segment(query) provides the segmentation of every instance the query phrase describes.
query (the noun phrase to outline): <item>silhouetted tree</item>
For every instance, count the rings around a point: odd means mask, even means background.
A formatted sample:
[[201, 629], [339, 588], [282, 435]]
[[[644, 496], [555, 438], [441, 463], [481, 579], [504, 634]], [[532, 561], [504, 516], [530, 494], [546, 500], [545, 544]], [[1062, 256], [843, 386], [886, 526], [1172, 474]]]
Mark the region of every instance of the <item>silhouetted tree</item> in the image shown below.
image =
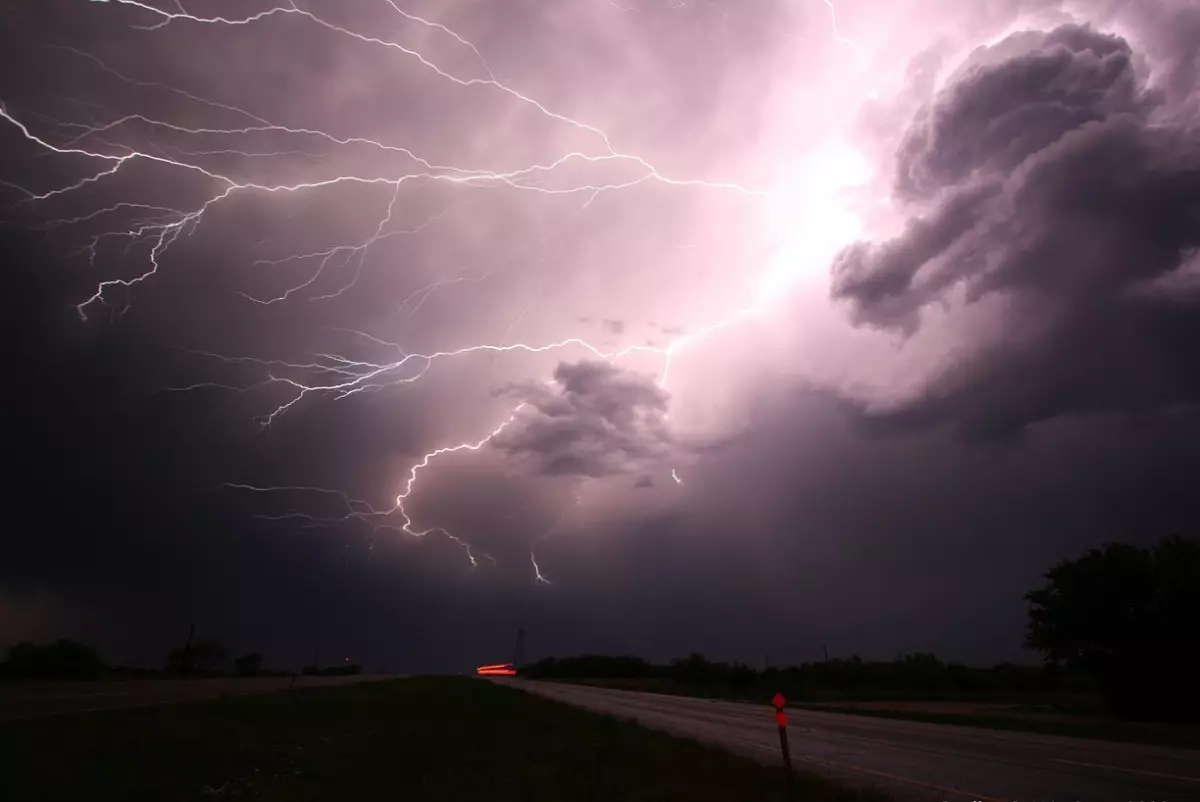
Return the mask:
[[173, 673], [180, 674], [188, 674], [192, 672], [192, 662], [189, 648], [178, 648], [170, 651], [167, 656], [166, 663], [167, 670]]
[[739, 690], [752, 687], [758, 679], [758, 672], [752, 667], [735, 661], [731, 668], [730, 677], [730, 685], [732, 689]]
[[675, 674], [682, 679], [693, 681], [700, 681], [708, 679], [717, 673], [717, 665], [712, 663], [700, 653], [691, 653], [686, 659], [678, 659], [672, 662], [672, 668]]
[[252, 676], [260, 674], [262, 670], [263, 656], [256, 652], [242, 655], [234, 660], [234, 666], [235, 670], [239, 675], [246, 676]]
[[94, 648], [69, 639], [61, 639], [53, 643], [44, 645], [36, 645], [30, 642], [19, 643], [9, 649], [5, 660], [0, 666], [0, 675], [25, 678], [71, 678], [86, 679], [95, 678], [105, 671], [107, 667]]
[[532, 677], [565, 678], [629, 678], [654, 676], [657, 669], [642, 658], [631, 656], [584, 655], [559, 659], [547, 658], [535, 664], [522, 667], [522, 675]]
[[227, 652], [224, 646], [216, 640], [202, 640], [192, 646], [193, 657], [196, 670], [201, 673], [206, 673], [214, 671], [224, 664], [227, 657]]
[[1116, 542], [1087, 552], [1078, 559], [1060, 562], [1047, 572], [1048, 584], [1025, 595], [1030, 604], [1026, 645], [1044, 653], [1045, 659], [1096, 673], [1112, 711], [1126, 717], [1189, 720], [1200, 719], [1200, 696], [1195, 689], [1195, 655], [1200, 653], [1200, 541], [1171, 537], [1150, 550]]

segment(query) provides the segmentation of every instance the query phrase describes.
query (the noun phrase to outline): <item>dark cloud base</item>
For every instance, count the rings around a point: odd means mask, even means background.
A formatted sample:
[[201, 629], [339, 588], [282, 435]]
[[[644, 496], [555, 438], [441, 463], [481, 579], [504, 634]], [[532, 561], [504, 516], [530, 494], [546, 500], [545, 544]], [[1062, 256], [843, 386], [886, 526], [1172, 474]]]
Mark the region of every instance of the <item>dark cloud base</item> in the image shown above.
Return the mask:
[[1185, 93], [1178, 73], [1165, 86], [1148, 84], [1129, 44], [1119, 37], [1079, 26], [1064, 26], [1045, 34], [1021, 33], [976, 54], [911, 126], [898, 159], [897, 192], [917, 212], [902, 235], [884, 243], [858, 243], [843, 251], [834, 265], [834, 298], [849, 302], [858, 323], [914, 333], [923, 311], [964, 290], [967, 316], [987, 300], [1004, 299], [1004, 336], [976, 343], [971, 354], [934, 379], [918, 399], [899, 404], [874, 422], [884, 430], [948, 424], [973, 437], [1007, 437], [1034, 423], [1068, 415], [1168, 413], [1200, 403], [1200, 375], [1194, 355], [1200, 347], [1200, 293], [1195, 282], [1200, 241], [1200, 139], [1194, 122], [1181, 121], [1170, 98]]

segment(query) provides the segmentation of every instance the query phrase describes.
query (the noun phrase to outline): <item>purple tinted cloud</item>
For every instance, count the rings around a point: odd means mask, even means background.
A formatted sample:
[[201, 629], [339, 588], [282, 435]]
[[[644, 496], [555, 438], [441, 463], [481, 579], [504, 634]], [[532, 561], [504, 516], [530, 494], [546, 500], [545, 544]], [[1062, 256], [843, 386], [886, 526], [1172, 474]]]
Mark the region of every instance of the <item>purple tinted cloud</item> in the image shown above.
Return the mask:
[[530, 384], [509, 388], [507, 392], [524, 402], [513, 423], [491, 440], [490, 446], [523, 463], [533, 475], [601, 477], [663, 468], [674, 444], [665, 422], [669, 395], [656, 385], [652, 376], [631, 373], [604, 362], [561, 363], [554, 373], [554, 385]]
[[[839, 652], [883, 656], [918, 648], [986, 659], [1013, 657], [1020, 639], [1021, 596], [1048, 562], [1107, 538], [1151, 537], [1198, 519], [1187, 472], [1197, 454], [1196, 47], [1200, 16], [1194, 4], [1139, 2], [836, 0], [837, 32], [822, 0], [611, 2], [184, 2], [139, 3], [18, 4], [0, 18], [0, 49], [14, 66], [0, 72], [0, 173], [14, 356], [15, 516], [36, 519], [0, 553], [0, 595], [38, 621], [121, 621], [121, 631], [171, 632], [201, 609], [212, 627], [307, 661], [316, 635], [393, 645], [394, 668], [456, 669], [507, 654], [516, 622], [528, 624], [534, 651], [638, 650], [659, 656], [696, 649], [757, 661], [767, 643], [779, 660], [809, 657], [816, 633]], [[530, 547], [553, 587], [534, 577]], [[1005, 444], [949, 438], [947, 430]]]
[[1172, 123], [1168, 97], [1133, 67], [1133, 48], [1119, 37], [1072, 24], [1043, 34], [1020, 33], [974, 55], [912, 124], [899, 154], [897, 184], [902, 197], [933, 202], [895, 238], [881, 243], [858, 243], [841, 252], [833, 267], [833, 297], [848, 301], [858, 322], [914, 332], [924, 310], [961, 290], [968, 306], [999, 297], [1005, 303], [1006, 334], [935, 378], [921, 396], [887, 415], [890, 426], [948, 421], [977, 434], [1004, 434], [1034, 422], [1072, 413], [1138, 412], [1200, 401], [1200, 387], [1187, 355], [1200, 332], [1200, 301], [1193, 289], [1170, 290], [1191, 269], [1200, 240], [1200, 149], [1192, 126]]

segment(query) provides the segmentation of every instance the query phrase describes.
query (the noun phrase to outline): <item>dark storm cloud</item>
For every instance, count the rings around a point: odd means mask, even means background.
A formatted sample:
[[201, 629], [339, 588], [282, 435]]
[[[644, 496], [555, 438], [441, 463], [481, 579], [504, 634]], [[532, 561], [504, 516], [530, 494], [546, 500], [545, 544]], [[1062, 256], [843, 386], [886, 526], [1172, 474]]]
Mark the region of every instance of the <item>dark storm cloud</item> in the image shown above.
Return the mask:
[[[916, 314], [923, 304], [943, 291], [958, 278], [955, 271], [966, 255], [965, 235], [976, 227], [989, 202], [1000, 190], [995, 183], [953, 192], [930, 216], [911, 219], [902, 236], [882, 244], [859, 242], [850, 246], [840, 254], [834, 266], [835, 278], [833, 289], [835, 297], [854, 299], [854, 314], [859, 321], [879, 326], [892, 326], [911, 331], [917, 325]], [[922, 297], [913, 297], [914, 276], [934, 260], [938, 260], [940, 269], [923, 287]]]
[[1192, 356], [1200, 343], [1200, 299], [1194, 291], [1172, 289], [1192, 269], [1200, 242], [1200, 143], [1193, 127], [1161, 121], [1166, 96], [1137, 77], [1133, 52], [1124, 40], [1083, 27], [1065, 26], [1043, 35], [1018, 34], [976, 57], [914, 123], [900, 152], [897, 190], [908, 201], [933, 200], [932, 207], [912, 219], [899, 237], [881, 244], [857, 243], [840, 253], [834, 264], [833, 296], [849, 302], [858, 323], [913, 332], [929, 305], [949, 301], [961, 287], [970, 315], [972, 305], [992, 301], [1004, 303], [1005, 335], [973, 344], [974, 352], [939, 375], [920, 397], [882, 415], [874, 422], [885, 427], [906, 427], [950, 421], [974, 436], [1002, 435], [1062, 414], [1148, 411], [1200, 401], [1200, 376]]
[[1132, 65], [1132, 50], [1123, 39], [1070, 24], [1050, 32], [1017, 34], [994, 47], [976, 52], [931, 107], [923, 110], [910, 128], [898, 154], [897, 191], [904, 198], [925, 198], [962, 181], [976, 171], [994, 173], [1010, 170], [1072, 130], [1119, 113], [1136, 113], [1143, 103]]
[[1200, 74], [1200, 53], [1194, 44], [1200, 36], [1200, 3], [1169, 0], [1149, 0], [1145, 2], [1129, 3], [1107, 0], [1107, 17], [1115, 18], [1120, 30], [1129, 33], [1139, 56], [1143, 56], [1152, 64], [1155, 90], [1162, 98], [1163, 105], [1159, 112], [1180, 121], [1185, 120], [1200, 111], [1200, 100], [1194, 91]]
[[[611, 571], [629, 575], [613, 605], [631, 619], [642, 606], [657, 605], [673, 611], [653, 639], [631, 626], [622, 629], [612, 606], [603, 605], [625, 638], [643, 637], [639, 647], [675, 655], [692, 648], [784, 660], [820, 660], [823, 641], [832, 655], [864, 654], [891, 660], [898, 652], [926, 649], [972, 661], [1037, 659], [1019, 648], [1025, 613], [1021, 592], [1037, 585], [1046, 566], [1110, 538], [1145, 543], [1195, 525], [1200, 499], [1188, 490], [1190, 465], [1200, 453], [1200, 414], [1180, 414], [1126, 427], [1095, 419], [1060, 419], [1036, 428], [1021, 443], [967, 443], [943, 430], [886, 438], [864, 437], [836, 400], [812, 388], [785, 387], [771, 376], [751, 401], [758, 424], [721, 456], [683, 475], [690, 502], [677, 520], [653, 521], [636, 534], [598, 535], [625, 555]], [[580, 576], [600, 558], [590, 553], [568, 558], [566, 541], [547, 544], [546, 560], [558, 568], [559, 588], [590, 581]]]
[[[550, 343], [578, 334], [620, 348], [661, 333], [660, 346], [714, 323], [749, 289], [776, 246], [758, 242], [763, 204], [741, 193], [647, 183], [594, 195], [427, 181], [229, 196], [159, 257], [160, 270], [126, 294], [114, 286], [84, 324], [73, 309], [102, 279], [140, 276], [154, 239], [126, 242], [129, 208], [86, 217], [121, 200], [190, 209], [216, 191], [200, 173], [140, 159], [79, 191], [19, 207], [17, 223], [88, 217], [32, 236], [0, 226], [0, 251], [8, 255], [12, 445], [8, 536], [0, 538], [0, 647], [6, 638], [82, 635], [117, 660], [153, 665], [189, 631], [267, 654], [271, 666], [299, 666], [335, 652], [404, 672], [462, 670], [509, 655], [518, 625], [529, 630], [529, 656], [629, 650], [662, 660], [697, 649], [726, 659], [782, 661], [856, 652], [880, 658], [916, 648], [983, 662], [1020, 656], [1022, 597], [1048, 564], [1110, 538], [1147, 540], [1195, 524], [1198, 502], [1188, 482], [1200, 429], [1186, 410], [1125, 427], [1074, 418], [1050, 421], [1013, 448], [958, 442], [941, 430], [894, 438], [862, 437], [837, 398], [782, 382], [778, 357], [755, 346], [775, 315], [700, 337], [670, 368], [672, 438], [663, 424], [667, 399], [648, 377], [577, 360], [584, 350], [463, 354], [387, 373], [396, 386], [307, 396], [261, 431], [254, 421], [294, 397], [276, 360], [378, 363], [480, 343]], [[494, 75], [550, 108], [605, 128], [614, 148], [647, 157], [672, 178], [728, 179], [773, 189], [826, 131], [839, 130], [869, 88], [857, 85], [918, 52], [901, 105], [886, 102], [861, 150], [868, 157], [886, 140], [912, 189], [909, 232], [894, 242], [857, 246], [843, 255], [840, 288], [868, 325], [917, 330], [923, 310], [969, 286], [982, 305], [1011, 298], [1008, 345], [974, 354], [915, 403], [873, 422], [898, 428], [953, 419], [984, 431], [1027, 416], [1032, 391], [1079, 408], [1124, 388], [1172, 396], [1163, 366], [1181, 366], [1193, 283], [1138, 256], [1146, 280], [1130, 281], [1106, 250], [1155, 225], [1179, 229], [1184, 207], [1165, 203], [1194, 109], [1196, 14], [1148, 2], [1122, 12], [1128, 42], [1081, 28], [1024, 35], [974, 57], [936, 94], [958, 53], [1057, 0], [902, 0], [897, 52], [860, 71], [821, 2], [726, 3], [559, 4], [301, 1], [296, 5], [347, 29], [398, 41], [463, 79]], [[414, 163], [399, 151], [298, 133], [184, 134], [165, 124], [237, 129], [253, 120], [212, 103], [234, 105], [275, 124], [372, 139], [458, 167], [516, 169], [573, 152], [602, 153], [602, 141], [484, 84], [458, 87], [395, 48], [370, 46], [293, 14], [230, 27], [174, 21], [128, 4], [83, 3], [69, 16], [45, 2], [0, 12], [0, 48], [15, 66], [0, 73], [3, 107], [59, 145], [131, 113], [146, 115], [77, 141], [109, 153], [136, 147], [262, 184], [409, 173]], [[2, 199], [68, 186], [106, 165], [52, 155], [3, 124]], [[408, 507], [416, 529], [446, 527], [419, 538], [357, 520], [324, 527], [308, 518], [345, 516], [344, 492], [385, 510], [432, 448]], [[532, 183], [550, 190], [636, 178], [633, 163], [572, 162]], [[867, 43], [880, 37], [870, 0], [843, 0], [844, 35]], [[490, 449], [466, 450], [511, 414], [519, 398], [528, 403]], [[395, 14], [399, 8], [447, 25], [477, 48]], [[662, 371], [658, 355], [635, 355], [616, 364]], [[230, 2], [188, 11], [245, 16], [244, 3]], [[1022, 273], [1022, 248], [1056, 269]], [[1144, 382], [1108, 384], [1143, 359]], [[276, 494], [221, 488], [224, 483], [286, 487]], [[346, 250], [383, 230], [384, 236], [351, 260]], [[553, 587], [534, 581], [529, 546]], [[715, 429], [684, 427], [711, 410]]]
[[650, 376], [629, 372], [605, 362], [585, 361], [573, 364], [561, 363], [554, 372], [554, 385], [534, 384], [511, 386], [504, 391], [524, 401], [525, 406], [515, 414], [514, 421], [490, 442], [493, 447], [527, 464], [532, 473], [541, 475], [600, 477], [637, 472], [664, 460], [671, 452], [672, 441], [664, 422], [669, 397]]
[[[296, 6], [347, 30], [389, 39], [424, 56], [376, 46], [287, 12], [232, 26], [179, 19], [159, 28], [158, 4], [83, 3], [69, 16], [33, 2], [0, 11], [0, 50], [14, 67], [0, 71], [0, 104], [45, 141], [108, 153], [147, 152], [77, 190], [13, 207], [27, 194], [66, 188], [110, 165], [89, 157], [56, 155], [0, 121], [1, 249], [10, 264], [10, 373], [26, 378], [5, 409], [16, 425], [9, 535], [0, 540], [0, 619], [15, 607], [19, 621], [0, 626], [0, 638], [86, 635], [115, 659], [155, 665], [189, 628], [265, 653], [273, 665], [301, 665], [319, 640], [325, 652], [372, 643], [371, 662], [408, 670], [456, 670], [494, 658], [495, 637], [505, 646], [534, 589], [524, 546], [559, 516], [528, 476], [495, 476], [502, 452], [447, 457], [423, 473], [411, 507], [419, 525], [444, 526], [498, 560], [473, 569], [460, 544], [434, 534], [420, 539], [366, 525], [314, 526], [309, 518], [344, 515], [341, 490], [385, 508], [428, 450], [479, 437], [508, 415], [516, 402], [488, 397], [488, 390], [516, 377], [545, 377], [559, 355], [492, 354], [442, 360], [420, 382], [338, 398], [308, 397], [261, 431], [255, 421], [289, 398], [287, 385], [264, 384], [281, 360], [308, 365], [316, 354], [374, 362], [477, 343], [554, 342], [573, 334], [636, 342], [634, 321], [685, 314], [691, 302], [662, 256], [690, 235], [701, 197], [735, 230], [752, 209], [739, 195], [644, 184], [592, 197], [450, 183], [412, 180], [399, 187], [340, 183], [291, 193], [233, 192], [157, 255], [154, 274], [128, 290], [111, 284], [84, 323], [74, 309], [105, 279], [134, 279], [150, 267], [155, 228], [144, 238], [125, 233], [196, 207], [221, 191], [198, 170], [171, 168], [162, 157], [193, 163], [242, 183], [317, 184], [338, 176], [395, 177], [420, 169], [399, 147], [439, 164], [506, 170], [551, 163], [567, 152], [600, 153], [604, 141], [494, 87], [443, 80], [429, 65], [466, 80], [495, 74], [546, 107], [610, 129], [620, 147], [645, 154], [673, 174], [707, 176], [747, 141], [743, 125], [707, 125], [708, 117], [745, 119], [760, 97], [742, 90], [745, 70], [769, 75], [781, 33], [770, 9], [717, 24], [724, 9], [650, 5], [634, 19], [600, 2], [546, 10], [542, 4], [347, 3], [307, 0]], [[617, 410], [598, 409], [609, 454], [562, 452], [552, 471], [630, 471], [632, 484], [663, 439], [658, 424], [626, 423]], [[627, 180], [629, 164], [570, 162], [547, 180], [547, 188]], [[238, 19], [273, 5], [224, 3], [189, 11]], [[226, 484], [329, 488], [335, 492], [214, 490]], [[665, 400], [649, 385], [633, 406], [650, 419]], [[472, 44], [397, 14], [401, 9], [446, 24]], [[383, 232], [356, 260], [344, 249]], [[339, 259], [305, 258], [333, 248]], [[267, 121], [271, 131], [235, 132]], [[599, 405], [596, 387], [577, 390]], [[579, 312], [595, 326], [574, 325]]]

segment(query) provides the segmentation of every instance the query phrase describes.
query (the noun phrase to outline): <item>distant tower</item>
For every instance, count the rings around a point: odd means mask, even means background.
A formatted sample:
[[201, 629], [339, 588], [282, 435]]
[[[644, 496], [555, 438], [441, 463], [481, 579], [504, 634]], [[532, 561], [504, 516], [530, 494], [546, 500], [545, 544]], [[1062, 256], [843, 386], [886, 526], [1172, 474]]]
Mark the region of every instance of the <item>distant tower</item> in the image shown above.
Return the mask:
[[524, 663], [525, 657], [525, 630], [521, 626], [518, 630], [513, 659], [513, 669], [519, 671]]

